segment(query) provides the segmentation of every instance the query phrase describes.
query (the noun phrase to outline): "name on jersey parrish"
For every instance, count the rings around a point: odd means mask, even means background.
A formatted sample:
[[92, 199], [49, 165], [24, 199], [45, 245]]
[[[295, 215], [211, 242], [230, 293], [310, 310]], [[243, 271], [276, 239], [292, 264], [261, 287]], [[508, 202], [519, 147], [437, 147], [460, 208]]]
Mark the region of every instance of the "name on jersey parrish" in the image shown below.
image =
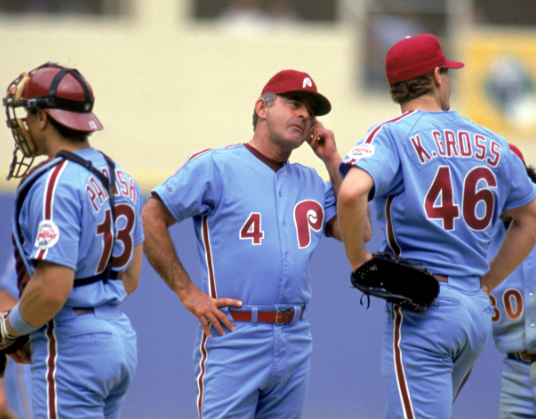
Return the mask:
[[[137, 197], [137, 193], [134, 181], [134, 179], [125, 172], [119, 169], [115, 170], [117, 182], [115, 185], [115, 196], [121, 195], [126, 197], [135, 204]], [[108, 197], [108, 194], [102, 185], [100, 181], [91, 176], [90, 176], [86, 185], [86, 193], [90, 200], [95, 211], [98, 213], [103, 204]], [[108, 171], [106, 169], [102, 169], [102, 173], [109, 179]]]

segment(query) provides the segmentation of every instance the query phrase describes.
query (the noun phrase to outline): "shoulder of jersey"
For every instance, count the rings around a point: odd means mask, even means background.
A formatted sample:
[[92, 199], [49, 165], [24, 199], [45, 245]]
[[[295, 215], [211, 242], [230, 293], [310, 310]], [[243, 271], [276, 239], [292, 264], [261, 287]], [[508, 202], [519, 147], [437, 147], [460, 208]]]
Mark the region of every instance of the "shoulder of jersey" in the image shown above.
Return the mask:
[[209, 156], [213, 157], [221, 154], [225, 155], [229, 150], [233, 150], [244, 146], [240, 143], [235, 143], [237, 144], [233, 144], [212, 149], [213, 148], [207, 148], [201, 149], [189, 155], [184, 165], [192, 161], [201, 157], [205, 158]]
[[423, 113], [415, 111], [408, 111], [403, 114], [396, 117], [385, 120], [378, 123], [371, 128], [364, 139], [363, 143], [372, 143], [378, 134], [379, 135], [383, 130], [400, 129], [408, 129], [406, 123], [410, 123], [412, 127], [416, 123], [415, 118], [421, 118]]
[[490, 136], [498, 138], [502, 138], [488, 128], [479, 124], [468, 118], [454, 111], [450, 111], [454, 114], [460, 119], [465, 122], [465, 123], [478, 129], [484, 131]]
[[207, 158], [212, 157], [218, 156], [222, 151], [225, 155], [225, 152], [238, 148], [241, 146], [243, 147], [243, 144], [239, 143], [224, 146], [214, 149], [208, 148], [204, 148], [197, 151], [189, 155], [184, 163], [176, 170], [172, 176], [176, 175], [183, 167], [194, 160], [201, 161]]

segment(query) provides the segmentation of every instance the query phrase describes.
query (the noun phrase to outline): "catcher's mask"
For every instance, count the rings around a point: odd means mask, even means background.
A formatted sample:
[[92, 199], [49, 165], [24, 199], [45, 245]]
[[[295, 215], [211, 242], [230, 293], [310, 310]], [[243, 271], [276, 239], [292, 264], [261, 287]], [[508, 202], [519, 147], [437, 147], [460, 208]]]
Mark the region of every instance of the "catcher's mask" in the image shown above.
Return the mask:
[[30, 169], [36, 154], [36, 146], [26, 126], [26, 118], [17, 116], [17, 112], [43, 110], [58, 123], [72, 130], [86, 132], [91, 132], [103, 129], [102, 124], [92, 112], [94, 101], [93, 93], [90, 85], [76, 69], [66, 68], [56, 64], [48, 62], [27, 73], [23, 73], [16, 79], [9, 84], [3, 103], [6, 109], [7, 125], [12, 131], [15, 142], [15, 147], [12, 161], [7, 179], [23, 177]]

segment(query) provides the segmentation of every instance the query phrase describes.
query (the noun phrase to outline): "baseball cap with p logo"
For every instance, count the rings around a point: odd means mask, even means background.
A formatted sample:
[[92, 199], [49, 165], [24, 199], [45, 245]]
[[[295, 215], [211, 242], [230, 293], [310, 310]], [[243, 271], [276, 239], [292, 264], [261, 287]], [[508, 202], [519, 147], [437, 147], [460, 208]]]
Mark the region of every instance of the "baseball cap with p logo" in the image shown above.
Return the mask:
[[261, 96], [267, 93], [284, 94], [294, 92], [300, 92], [308, 95], [312, 97], [316, 104], [315, 116], [320, 116], [328, 114], [331, 109], [331, 105], [328, 99], [322, 95], [318, 93], [316, 85], [312, 78], [306, 73], [293, 70], [284, 70], [279, 72], [270, 79], [261, 92]]
[[424, 75], [433, 72], [436, 67], [444, 67], [454, 69], [462, 68], [464, 64], [460, 62], [448, 60], [445, 57], [438, 40], [434, 35], [428, 34], [422, 34], [414, 37], [408, 37], [398, 42], [391, 47], [386, 56], [386, 74], [390, 85], [413, 79]]

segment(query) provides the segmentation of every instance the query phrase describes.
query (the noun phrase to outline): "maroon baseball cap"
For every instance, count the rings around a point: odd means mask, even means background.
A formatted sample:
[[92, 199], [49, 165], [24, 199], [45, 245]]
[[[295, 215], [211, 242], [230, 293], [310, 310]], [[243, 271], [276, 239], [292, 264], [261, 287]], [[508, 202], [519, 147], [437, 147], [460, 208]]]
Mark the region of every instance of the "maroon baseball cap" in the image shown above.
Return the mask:
[[448, 60], [445, 57], [438, 40], [434, 35], [428, 34], [423, 34], [413, 37], [408, 37], [398, 42], [390, 48], [386, 56], [386, 72], [389, 84], [394, 84], [416, 78], [424, 75], [433, 72], [436, 67], [443, 67], [455, 69], [463, 68], [464, 64], [460, 62]]
[[32, 72], [28, 84], [24, 90], [22, 98], [26, 103], [29, 109], [44, 109], [47, 114], [63, 126], [75, 130], [86, 132], [102, 130], [103, 126], [92, 111], [94, 100], [93, 92], [90, 85], [76, 69], [70, 69], [50, 63], [46, 63]]
[[294, 92], [300, 92], [308, 95], [312, 97], [316, 104], [315, 116], [320, 116], [328, 114], [331, 109], [331, 105], [328, 99], [322, 95], [318, 93], [316, 85], [310, 76], [306, 73], [293, 70], [284, 70], [279, 72], [270, 79], [261, 92], [261, 96], [267, 93], [284, 94]]

